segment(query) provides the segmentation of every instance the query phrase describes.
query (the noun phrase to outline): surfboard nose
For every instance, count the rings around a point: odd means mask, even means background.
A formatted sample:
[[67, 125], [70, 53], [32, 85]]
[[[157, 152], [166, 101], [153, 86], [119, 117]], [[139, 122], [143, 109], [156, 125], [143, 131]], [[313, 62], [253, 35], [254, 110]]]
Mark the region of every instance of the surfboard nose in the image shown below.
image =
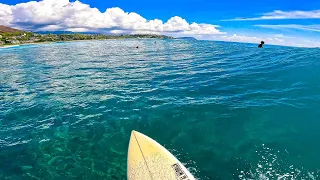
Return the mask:
[[131, 136], [131, 137], [129, 138], [134, 139], [137, 141], [144, 140], [148, 140], [146, 139], [150, 140], [151, 139], [147, 136], [137, 131], [133, 130], [132, 129]]
[[131, 133], [130, 139], [135, 137], [135, 134], [139, 133], [138, 132], [134, 130], [132, 130]]
[[140, 139], [138, 138], [142, 138], [146, 136], [146, 135], [143, 134], [137, 131], [133, 130], [132, 129], [131, 136], [132, 137], [134, 137]]

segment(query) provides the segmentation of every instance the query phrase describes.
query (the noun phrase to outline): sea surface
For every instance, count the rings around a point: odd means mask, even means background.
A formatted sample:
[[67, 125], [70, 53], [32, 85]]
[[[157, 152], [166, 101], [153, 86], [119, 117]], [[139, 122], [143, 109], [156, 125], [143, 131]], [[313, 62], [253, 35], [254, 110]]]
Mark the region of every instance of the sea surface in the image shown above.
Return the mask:
[[156, 140], [171, 152], [200, 180], [303, 180], [320, 180], [320, 49], [285, 47], [267, 45], [262, 50], [253, 44], [231, 43], [204, 41], [164, 40], [108, 40], [50, 44], [30, 45], [0, 49], [0, 180], [126, 180], [126, 169], [127, 151], [131, 130], [137, 130]]

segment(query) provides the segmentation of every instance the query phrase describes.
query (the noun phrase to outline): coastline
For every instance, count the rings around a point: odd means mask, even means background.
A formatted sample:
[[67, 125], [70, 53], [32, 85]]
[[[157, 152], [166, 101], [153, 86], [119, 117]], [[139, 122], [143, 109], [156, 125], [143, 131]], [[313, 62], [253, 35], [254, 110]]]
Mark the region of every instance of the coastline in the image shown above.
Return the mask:
[[11, 33], [0, 33], [1, 38], [0, 39], [0, 48], [4, 48], [17, 47], [22, 45], [35, 44], [43, 44], [58, 43], [82, 41], [90, 41], [97, 40], [101, 41], [108, 40], [131, 39], [175, 39], [172, 37], [163, 35], [145, 34], [126, 34], [116, 35], [94, 34], [77, 34], [79, 33], [71, 34], [36, 34], [32, 32], [19, 31], [17, 30], [16, 34]]
[[[75, 40], [61, 41], [57, 41], [51, 42], [53, 41], [39, 42], [26, 43], [14, 44], [10, 44], [0, 45], [0, 49], [10, 48], [15, 47], [17, 47], [25, 45], [29, 45], [46, 44], [50, 44], [61, 43], [76, 42], [80, 42], [93, 41], [97, 41], [114, 40], [120, 40], [120, 39], [122, 40], [123, 38], [115, 38], [113, 39], [96, 39], [80, 40]], [[128, 38], [131, 39], [150, 39], [148, 38]], [[154, 38], [149, 38], [152, 39]]]
[[0, 49], [10, 48], [13, 47], [17, 47], [21, 45], [19, 44], [17, 45], [2, 45], [1, 44]]
[[10, 44], [4, 45], [0, 45], [0, 49], [10, 48], [15, 47], [17, 47], [25, 45], [29, 45], [44, 44], [48, 44], [59, 43], [57, 42], [35, 42], [33, 43], [28, 43], [14, 44], [15, 45]]

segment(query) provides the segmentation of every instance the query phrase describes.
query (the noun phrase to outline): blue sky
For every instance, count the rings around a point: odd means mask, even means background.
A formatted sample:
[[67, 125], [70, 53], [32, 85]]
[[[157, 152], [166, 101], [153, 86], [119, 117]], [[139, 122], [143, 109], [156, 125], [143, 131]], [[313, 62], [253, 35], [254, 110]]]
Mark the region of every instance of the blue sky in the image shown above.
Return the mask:
[[[0, 0], [3, 7], [0, 6], [0, 23], [11, 26], [36, 30], [54, 30], [97, 31], [117, 33], [132, 33], [145, 31], [176, 36], [193, 36], [199, 39], [220, 40], [258, 43], [261, 39], [272, 44], [276, 44], [298, 46], [320, 46], [320, 28], [320, 0], [285, 0], [249, 0], [245, 1], [233, 0], [220, 0], [216, 1], [202, 0], [164, 0], [160, 1], [140, 0], [81, 0], [77, 3], [73, 0], [48, 0], [38, 1], [38, 4], [32, 3], [26, 0]], [[51, 14], [43, 14], [43, 12], [36, 12], [39, 8], [55, 14], [65, 13], [65, 15], [60, 17], [55, 17]], [[112, 21], [102, 20], [107, 9], [116, 7], [120, 8], [117, 10], [114, 9], [105, 14], [111, 17]], [[148, 21], [156, 19], [162, 21], [161, 24]], [[3, 12], [7, 12], [5, 18], [1, 18], [1, 8]], [[134, 15], [124, 15], [133, 12], [138, 14], [139, 18]], [[114, 25], [102, 26], [103, 23], [115, 24]], [[72, 7], [65, 8], [69, 2]], [[168, 20], [176, 16], [180, 18], [174, 18], [169, 22]], [[70, 13], [75, 15], [70, 19]], [[90, 11], [90, 15], [83, 12]], [[97, 8], [100, 12], [91, 9]], [[25, 6], [19, 3], [27, 3]], [[10, 21], [8, 24], [3, 21]], [[86, 9], [83, 5], [87, 5]], [[87, 18], [87, 22], [83, 20]], [[197, 23], [192, 25], [193, 22]]]

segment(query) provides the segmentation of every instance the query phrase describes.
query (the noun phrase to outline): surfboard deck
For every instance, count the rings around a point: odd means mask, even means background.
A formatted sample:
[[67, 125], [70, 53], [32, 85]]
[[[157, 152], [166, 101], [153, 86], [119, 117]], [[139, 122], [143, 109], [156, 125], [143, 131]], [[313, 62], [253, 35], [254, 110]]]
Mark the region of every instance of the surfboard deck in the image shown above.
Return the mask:
[[191, 173], [167, 150], [162, 146], [154, 140], [145, 135], [140, 133], [136, 131], [132, 131], [129, 144], [128, 153], [127, 170], [127, 174], [128, 180], [195, 180]]

